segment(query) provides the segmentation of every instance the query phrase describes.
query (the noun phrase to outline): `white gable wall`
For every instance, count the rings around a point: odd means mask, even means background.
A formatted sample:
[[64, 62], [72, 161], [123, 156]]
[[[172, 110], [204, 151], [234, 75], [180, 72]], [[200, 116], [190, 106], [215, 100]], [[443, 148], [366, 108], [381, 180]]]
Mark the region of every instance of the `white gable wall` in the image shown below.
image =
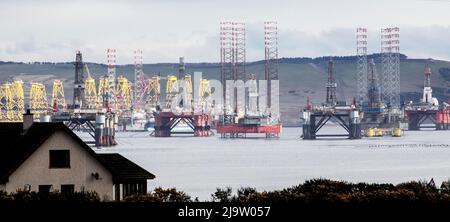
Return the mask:
[[[19, 189], [23, 190], [26, 184], [31, 185], [31, 191], [38, 191], [38, 185], [52, 185], [54, 190], [60, 190], [62, 184], [73, 184], [75, 187], [75, 191], [81, 191], [83, 186], [85, 191], [96, 191], [102, 200], [112, 200], [113, 194], [113, 189], [112, 174], [71, 137], [62, 131], [57, 131], [46, 141], [18, 168], [10, 175], [8, 184], [6, 182], [6, 192], [15, 192]], [[70, 168], [49, 168], [49, 150], [55, 150], [60, 149], [70, 150]], [[91, 174], [96, 172], [100, 175], [97, 181]]]

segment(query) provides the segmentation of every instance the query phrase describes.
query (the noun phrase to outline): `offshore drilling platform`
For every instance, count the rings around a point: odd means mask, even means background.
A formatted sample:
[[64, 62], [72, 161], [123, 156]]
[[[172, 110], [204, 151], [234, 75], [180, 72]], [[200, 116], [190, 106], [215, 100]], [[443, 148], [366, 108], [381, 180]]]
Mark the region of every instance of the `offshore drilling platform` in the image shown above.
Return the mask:
[[424, 83], [422, 99], [418, 102], [411, 101], [405, 105], [405, 112], [407, 116], [408, 122], [408, 130], [419, 130], [425, 128], [430, 128], [438, 130], [450, 130], [450, 105], [444, 102], [440, 105], [438, 99], [432, 96], [431, 77], [431, 68], [427, 62], [424, 69]]

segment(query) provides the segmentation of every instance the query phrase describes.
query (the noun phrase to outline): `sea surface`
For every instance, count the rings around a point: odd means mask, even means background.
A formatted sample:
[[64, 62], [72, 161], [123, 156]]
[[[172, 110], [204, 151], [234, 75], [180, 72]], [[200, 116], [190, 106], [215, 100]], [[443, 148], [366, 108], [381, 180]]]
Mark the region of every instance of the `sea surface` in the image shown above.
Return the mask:
[[[281, 137], [277, 139], [254, 138], [238, 139], [224, 139], [217, 135], [205, 138], [195, 137], [177, 136], [169, 138], [157, 138], [149, 136], [149, 132], [120, 132], [116, 135], [119, 145], [100, 149], [94, 148], [97, 153], [119, 153], [156, 175], [156, 179], [148, 181], [148, 189], [152, 191], [156, 187], [170, 188], [174, 187], [202, 200], [211, 200], [211, 195], [218, 188], [232, 187], [235, 192], [238, 187], [253, 187], [260, 191], [278, 190], [299, 184], [309, 179], [318, 178], [324, 178], [356, 182], [397, 183], [418, 180], [429, 181], [432, 177], [438, 186], [444, 181], [450, 179], [450, 131], [405, 131], [403, 136], [399, 138], [387, 136], [380, 138], [364, 138], [360, 140], [352, 140], [335, 138], [307, 141], [300, 139], [301, 128], [284, 128]], [[335, 133], [340, 130], [335, 126], [326, 126], [323, 131]], [[86, 134], [78, 134], [83, 138], [89, 139]]]

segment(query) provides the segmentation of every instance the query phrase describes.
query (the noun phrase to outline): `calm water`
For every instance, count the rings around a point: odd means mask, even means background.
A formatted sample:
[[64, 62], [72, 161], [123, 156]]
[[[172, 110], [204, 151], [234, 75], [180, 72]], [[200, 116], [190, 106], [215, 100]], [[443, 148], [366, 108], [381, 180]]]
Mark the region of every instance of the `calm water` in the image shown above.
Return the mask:
[[[154, 180], [149, 181], [148, 188], [152, 189], [157, 186], [161, 186], [165, 188], [174, 187], [202, 200], [209, 200], [211, 194], [219, 187], [231, 186], [235, 189], [244, 186], [256, 187], [259, 191], [280, 189], [295, 185], [312, 178], [326, 178], [356, 182], [388, 182], [395, 183], [413, 180], [428, 180], [432, 178], [439, 184], [450, 177], [450, 131], [424, 131], [416, 132], [406, 131], [404, 136], [400, 138], [387, 137], [379, 138], [365, 138], [360, 140], [333, 139], [310, 141], [306, 141], [299, 139], [301, 128], [284, 128], [280, 139], [222, 139], [216, 136], [206, 138], [184, 137], [161, 138], [149, 137], [147, 133], [118, 133], [117, 138], [119, 145], [112, 148], [104, 148], [96, 152], [118, 152], [156, 175]], [[336, 132], [332, 125], [325, 130]]]

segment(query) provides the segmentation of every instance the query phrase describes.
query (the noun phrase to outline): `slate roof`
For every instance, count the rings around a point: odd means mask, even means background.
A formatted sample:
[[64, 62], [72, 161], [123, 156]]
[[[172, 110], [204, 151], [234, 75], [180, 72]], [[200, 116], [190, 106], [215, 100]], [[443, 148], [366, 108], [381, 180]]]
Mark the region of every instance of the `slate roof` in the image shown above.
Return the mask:
[[97, 154], [108, 166], [108, 167], [112, 172], [114, 176], [114, 182], [120, 182], [145, 180], [150, 179], [154, 179], [155, 176], [136, 164], [119, 154], [115, 153], [109, 154]]
[[63, 131], [77, 142], [90, 154], [111, 172], [113, 176], [113, 181], [136, 180], [152, 179], [156, 177], [147, 171], [119, 154], [97, 154], [84, 142], [66, 126], [62, 123], [49, 123], [35, 122], [28, 130], [24, 131], [22, 123], [0, 123], [0, 184], [8, 182], [9, 176], [29, 157], [54, 133], [57, 131]]

